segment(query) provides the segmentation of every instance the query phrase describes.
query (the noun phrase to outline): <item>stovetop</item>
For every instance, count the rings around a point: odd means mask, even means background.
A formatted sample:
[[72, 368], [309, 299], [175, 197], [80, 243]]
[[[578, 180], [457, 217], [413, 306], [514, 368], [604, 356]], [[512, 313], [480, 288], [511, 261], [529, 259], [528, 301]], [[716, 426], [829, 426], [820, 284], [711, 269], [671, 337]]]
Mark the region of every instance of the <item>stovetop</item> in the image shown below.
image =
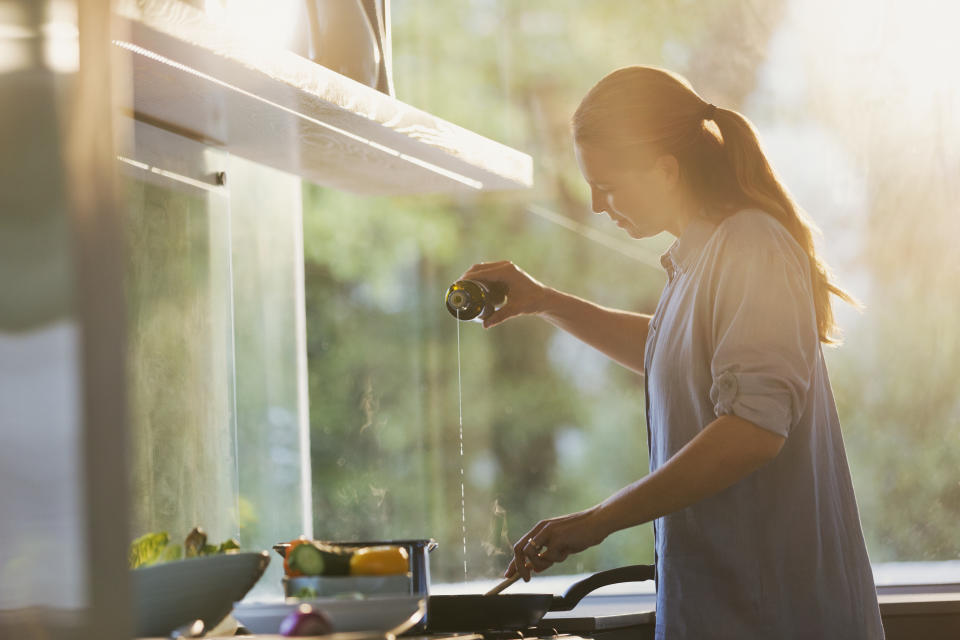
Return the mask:
[[[526, 640], [530, 639], [543, 640], [641, 640], [646, 637], [642, 633], [638, 636], [638, 628], [624, 628], [581, 635], [569, 633], [561, 633], [551, 628], [532, 628], [518, 631], [496, 630], [490, 630], [478, 633], [461, 632], [453, 633], [423, 633], [399, 636], [399, 640]], [[243, 635], [234, 636], [235, 640], [284, 640], [282, 636], [272, 635]], [[397, 640], [397, 637], [388, 635], [370, 635], [363, 640]], [[343, 640], [347, 640], [346, 636], [350, 636], [349, 640], [357, 640], [357, 634], [334, 634], [333, 639], [338, 635], [344, 636]]]
[[536, 627], [523, 630], [489, 630], [473, 634], [450, 633], [434, 634], [423, 636], [417, 640], [524, 640], [528, 639], [551, 640], [584, 640], [581, 636], [559, 633], [553, 628]]
[[526, 640], [530, 639], [545, 640], [643, 640], [648, 637], [653, 639], [652, 628], [646, 629], [639, 627], [627, 627], [583, 633], [567, 633], [559, 632], [552, 628], [539, 627], [516, 631], [498, 630], [490, 630], [474, 634], [468, 633], [433, 634], [402, 640]]
[[[562, 636], [553, 628], [534, 627], [524, 630], [489, 630], [480, 633], [484, 640], [523, 640], [528, 638], [551, 639], [557, 639]], [[561, 634], [565, 638], [573, 638], [573, 636], [566, 634]]]
[[[610, 596], [593, 597], [580, 603], [575, 610], [564, 612], [551, 612], [539, 622], [539, 626], [518, 631], [498, 630], [489, 630], [482, 632], [425, 632], [421, 630], [413, 630], [401, 636], [399, 640], [638, 640], [653, 637], [654, 607], [654, 595]], [[262, 638], [273, 640], [279, 636], [246, 636], [252, 640]], [[371, 636], [368, 640], [395, 640], [384, 636]], [[336, 640], [358, 640], [354, 637]]]
[[[519, 631], [494, 630], [477, 633], [477, 640], [521, 640], [526, 639], [559, 640], [640, 640], [653, 637], [655, 600], [655, 594], [613, 595], [594, 596], [581, 602], [574, 610], [563, 612], [550, 612], [540, 621], [539, 626]], [[435, 640], [444, 636], [458, 640], [470, 640], [457, 634], [432, 634], [421, 640]]]

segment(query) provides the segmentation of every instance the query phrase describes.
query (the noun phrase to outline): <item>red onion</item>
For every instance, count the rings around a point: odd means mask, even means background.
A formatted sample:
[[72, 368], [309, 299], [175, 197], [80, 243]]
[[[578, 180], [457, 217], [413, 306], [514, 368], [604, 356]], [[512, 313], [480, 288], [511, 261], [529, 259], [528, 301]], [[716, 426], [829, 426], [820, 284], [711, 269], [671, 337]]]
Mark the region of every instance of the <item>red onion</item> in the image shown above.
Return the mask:
[[315, 609], [310, 605], [305, 603], [298, 606], [296, 610], [287, 615], [281, 623], [279, 631], [282, 636], [311, 636], [328, 634], [333, 631], [331, 621], [322, 611]]

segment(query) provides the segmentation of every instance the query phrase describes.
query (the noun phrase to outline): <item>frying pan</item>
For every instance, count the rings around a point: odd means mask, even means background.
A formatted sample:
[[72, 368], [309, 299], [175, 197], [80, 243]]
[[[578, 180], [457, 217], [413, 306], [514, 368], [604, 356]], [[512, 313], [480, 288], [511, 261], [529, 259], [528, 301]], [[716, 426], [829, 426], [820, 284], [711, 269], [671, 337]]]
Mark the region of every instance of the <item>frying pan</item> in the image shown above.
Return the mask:
[[571, 585], [562, 597], [548, 594], [451, 595], [435, 595], [429, 597], [427, 612], [427, 630], [434, 632], [473, 632], [491, 629], [518, 630], [536, 626], [548, 611], [568, 611], [573, 609], [586, 595], [600, 587], [618, 583], [654, 580], [654, 565], [631, 565], [597, 573]]

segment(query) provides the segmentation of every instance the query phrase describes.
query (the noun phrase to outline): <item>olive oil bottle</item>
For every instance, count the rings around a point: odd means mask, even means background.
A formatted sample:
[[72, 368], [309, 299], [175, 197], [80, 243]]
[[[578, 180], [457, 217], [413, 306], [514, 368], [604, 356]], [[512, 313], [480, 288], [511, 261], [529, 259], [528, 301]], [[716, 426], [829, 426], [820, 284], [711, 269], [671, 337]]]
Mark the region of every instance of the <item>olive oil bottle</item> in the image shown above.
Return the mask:
[[479, 322], [501, 307], [506, 301], [508, 290], [506, 285], [502, 282], [482, 282], [475, 280], [460, 280], [451, 285], [446, 292], [445, 299], [446, 307], [450, 314], [462, 321], [474, 320]]

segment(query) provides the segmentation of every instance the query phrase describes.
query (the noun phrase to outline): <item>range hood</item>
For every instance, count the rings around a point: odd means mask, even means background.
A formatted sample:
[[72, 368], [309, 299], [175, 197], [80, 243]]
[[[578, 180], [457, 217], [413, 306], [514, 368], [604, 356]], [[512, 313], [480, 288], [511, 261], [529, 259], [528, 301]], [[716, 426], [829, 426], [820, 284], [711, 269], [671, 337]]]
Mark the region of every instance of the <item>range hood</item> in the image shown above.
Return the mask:
[[532, 161], [530, 156], [448, 122], [359, 83], [285, 49], [251, 46], [251, 35], [233, 32], [192, 6], [176, 0], [119, 0], [113, 8], [121, 23], [114, 45], [130, 54], [133, 90], [124, 110], [133, 117], [321, 185], [361, 194], [378, 195], [520, 189], [532, 186]]

